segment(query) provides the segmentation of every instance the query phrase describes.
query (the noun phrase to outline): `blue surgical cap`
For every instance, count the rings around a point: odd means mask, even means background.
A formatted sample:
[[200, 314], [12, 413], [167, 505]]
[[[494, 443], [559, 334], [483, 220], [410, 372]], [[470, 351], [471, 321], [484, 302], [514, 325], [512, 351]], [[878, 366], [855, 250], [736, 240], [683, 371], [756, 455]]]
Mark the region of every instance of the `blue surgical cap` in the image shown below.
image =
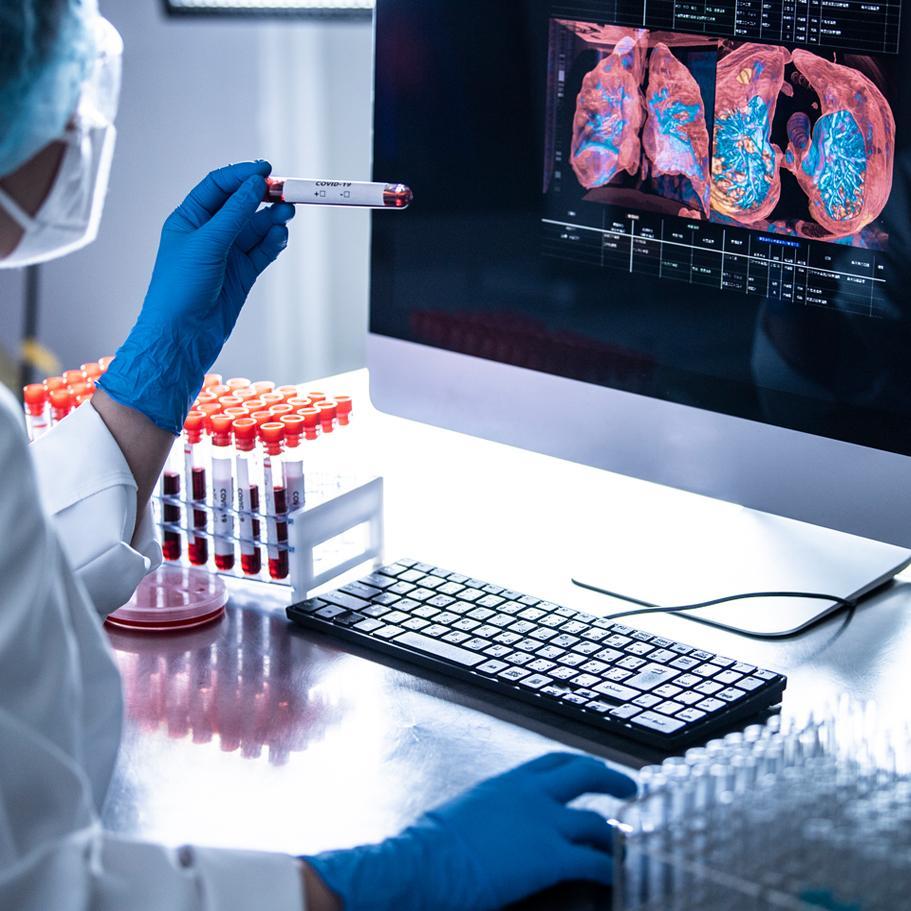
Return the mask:
[[0, 177], [13, 172], [51, 142], [60, 137], [77, 107], [81, 91], [95, 58], [95, 49], [91, 23], [98, 14], [97, 0], [0, 0]]

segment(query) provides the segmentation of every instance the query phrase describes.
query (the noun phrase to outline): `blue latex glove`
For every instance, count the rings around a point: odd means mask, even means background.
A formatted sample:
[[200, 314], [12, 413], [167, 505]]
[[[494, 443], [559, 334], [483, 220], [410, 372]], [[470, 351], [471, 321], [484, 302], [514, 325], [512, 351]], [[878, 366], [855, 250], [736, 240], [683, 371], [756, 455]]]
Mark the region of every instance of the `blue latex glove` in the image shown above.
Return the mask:
[[269, 162], [259, 161], [232, 165], [209, 174], [165, 222], [151, 283], [138, 320], [99, 384], [113, 399], [146, 415], [156, 425], [179, 436], [187, 413], [205, 378], [231, 333], [247, 297], [257, 278], [288, 245], [287, 223], [294, 215], [294, 207], [281, 203], [257, 212], [265, 193], [265, 177], [272, 171]]
[[586, 880], [611, 884], [613, 829], [598, 812], [570, 809], [566, 804], [584, 793], [605, 793], [626, 799], [636, 794], [635, 782], [592, 757], [557, 753], [542, 757], [481, 784], [426, 815], [402, 833], [378, 845], [327, 853], [304, 859], [342, 901], [345, 911], [490, 911], [567, 880]]

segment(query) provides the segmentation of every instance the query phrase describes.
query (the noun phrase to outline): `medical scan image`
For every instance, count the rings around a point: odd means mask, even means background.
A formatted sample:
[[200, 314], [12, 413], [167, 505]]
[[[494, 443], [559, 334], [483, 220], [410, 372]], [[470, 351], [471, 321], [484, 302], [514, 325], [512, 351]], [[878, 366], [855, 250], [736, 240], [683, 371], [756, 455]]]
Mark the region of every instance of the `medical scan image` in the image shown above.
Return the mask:
[[[782, 235], [875, 250], [886, 249], [888, 235], [879, 220], [892, 191], [895, 151], [894, 78], [880, 58], [834, 51], [793, 49], [782, 46], [562, 20], [559, 28], [573, 35], [575, 54], [565, 62], [568, 99], [576, 97], [569, 141], [549, 138], [550, 145], [567, 146], [569, 165], [585, 201], [717, 223]], [[555, 124], [557, 134], [568, 127]]]

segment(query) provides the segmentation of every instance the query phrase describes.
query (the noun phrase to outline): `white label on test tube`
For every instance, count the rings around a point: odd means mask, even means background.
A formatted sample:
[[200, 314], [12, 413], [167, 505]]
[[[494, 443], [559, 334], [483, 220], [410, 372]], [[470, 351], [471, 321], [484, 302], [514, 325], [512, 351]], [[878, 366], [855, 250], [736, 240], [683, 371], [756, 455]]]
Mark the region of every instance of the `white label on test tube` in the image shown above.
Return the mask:
[[283, 196], [286, 201], [297, 203], [316, 201], [323, 205], [360, 206], [375, 208], [382, 208], [386, 206], [384, 199], [386, 185], [379, 183], [367, 183], [290, 178], [285, 180]]
[[267, 523], [267, 554], [270, 561], [278, 558], [277, 539], [276, 506], [273, 479], [272, 461], [270, 456], [266, 454], [263, 461], [264, 493], [264, 503]]
[[213, 458], [213, 489], [215, 513], [215, 529], [216, 535], [215, 544], [216, 564], [219, 569], [233, 569], [234, 553], [233, 528], [233, 518], [230, 510], [233, 508], [233, 488], [232, 465], [230, 459]]
[[238, 456], [236, 460], [237, 485], [237, 497], [239, 516], [238, 520], [242, 554], [252, 556], [255, 550], [255, 546], [253, 542], [253, 531], [251, 511], [251, 505], [249, 501], [250, 484], [248, 460], [244, 457]]
[[304, 507], [305, 503], [305, 485], [303, 469], [303, 464], [301, 460], [292, 460], [285, 456], [284, 470], [288, 512], [292, 513]]

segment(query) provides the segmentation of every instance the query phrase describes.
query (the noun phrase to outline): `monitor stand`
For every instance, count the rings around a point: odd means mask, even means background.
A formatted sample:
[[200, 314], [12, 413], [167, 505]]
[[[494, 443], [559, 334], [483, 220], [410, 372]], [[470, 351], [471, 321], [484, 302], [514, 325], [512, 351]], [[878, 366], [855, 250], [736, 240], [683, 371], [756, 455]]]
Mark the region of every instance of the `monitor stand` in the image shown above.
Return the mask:
[[[885, 584], [911, 563], [911, 551], [895, 546], [709, 499], [673, 491], [660, 506], [653, 501], [631, 515], [608, 514], [594, 525], [590, 539], [597, 550], [582, 556], [582, 563], [572, 579], [576, 584], [646, 606], [673, 606], [703, 602], [730, 595], [758, 591], [816, 592], [856, 600]], [[679, 615], [756, 637], [783, 637], [795, 634], [838, 608], [838, 603], [805, 599], [761, 599], [732, 602]], [[617, 603], [617, 613], [625, 607]]]

